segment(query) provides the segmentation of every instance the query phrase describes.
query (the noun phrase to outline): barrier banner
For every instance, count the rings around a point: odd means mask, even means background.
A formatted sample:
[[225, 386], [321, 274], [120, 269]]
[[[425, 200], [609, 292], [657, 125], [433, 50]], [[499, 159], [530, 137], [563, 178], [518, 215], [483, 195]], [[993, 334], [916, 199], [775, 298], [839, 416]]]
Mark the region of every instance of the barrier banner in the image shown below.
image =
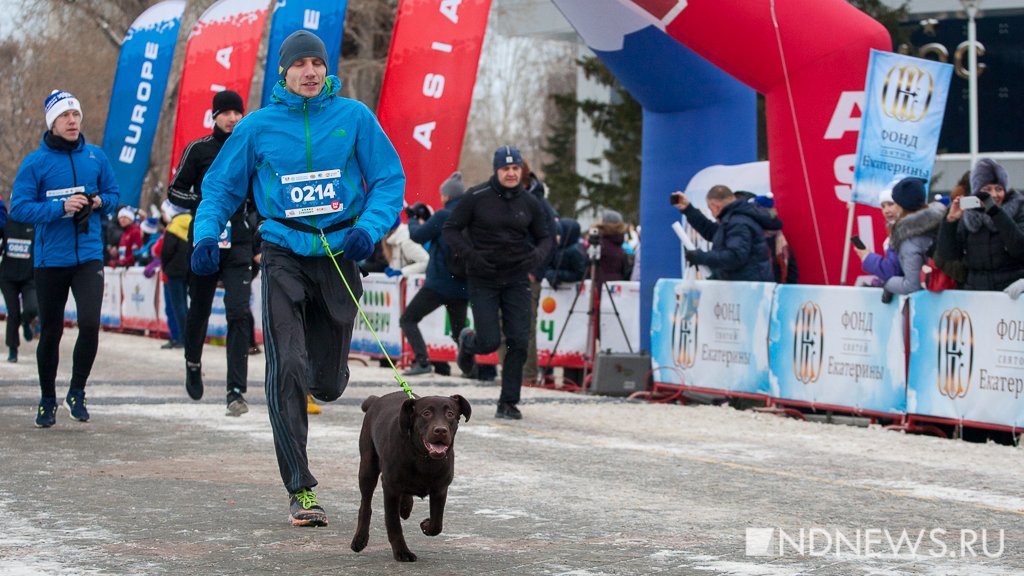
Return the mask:
[[770, 359], [770, 395], [775, 398], [884, 413], [902, 413], [906, 410], [904, 342], [900, 307], [896, 301], [886, 304], [881, 302], [881, 290], [872, 288], [778, 285], [772, 308], [768, 347]]
[[253, 325], [254, 341], [260, 344], [263, 343], [262, 304], [262, 272], [251, 281], [250, 311], [254, 320]]
[[915, 177], [930, 182], [947, 100], [953, 66], [941, 62], [871, 49], [864, 97], [862, 123], [857, 148], [852, 191], [852, 201], [878, 207], [880, 193], [905, 177]]
[[326, 63], [329, 75], [336, 75], [340, 54], [347, 0], [277, 0], [274, 4], [266, 52], [267, 56], [262, 88], [261, 107], [269, 106], [274, 85], [282, 80], [278, 67], [280, 47], [283, 42], [291, 33], [303, 29], [316, 34], [325, 44], [328, 59]]
[[[652, 365], [654, 377], [658, 382], [749, 394], [768, 394], [769, 363], [766, 343], [769, 329], [769, 314], [775, 283], [696, 281], [698, 302], [694, 313], [688, 315], [684, 281], [677, 279], [659, 279], [655, 286], [651, 330]], [[660, 367], [673, 367], [682, 371], [686, 381], [681, 383], [675, 370], [656, 370]]]
[[266, 0], [219, 0], [202, 14], [192, 29], [188, 39], [180, 83], [168, 181], [172, 180], [185, 148], [192, 140], [210, 134], [214, 126], [211, 107], [213, 94], [228, 89], [235, 91], [247, 102], [268, 6]]
[[406, 201], [410, 206], [419, 200], [436, 208], [440, 207], [439, 185], [457, 169], [491, 2], [487, 0], [461, 0], [457, 2], [430, 0], [401, 0], [398, 7], [377, 113], [381, 124], [400, 156], [407, 178]]
[[146, 279], [143, 267], [133, 267], [125, 270], [122, 274], [122, 291], [123, 295], [120, 311], [121, 312], [121, 328], [153, 331], [159, 330], [159, 320], [157, 314], [157, 291], [161, 288], [157, 275]]
[[554, 290], [547, 281], [542, 282], [537, 313], [536, 336], [538, 367], [545, 367], [550, 365], [572, 368], [583, 368], [586, 360], [590, 300], [591, 296], [591, 284], [589, 280], [579, 283], [567, 283]]
[[[451, 336], [452, 330], [446, 308], [441, 306], [423, 318], [418, 325], [427, 347], [428, 355], [431, 360], [452, 362], [456, 361], [457, 346]], [[406, 289], [405, 302], [406, 306], [420, 290], [425, 282], [425, 275], [421, 274], [406, 276]]]
[[610, 281], [605, 283], [600, 296], [600, 351], [614, 353], [637, 353], [640, 349], [640, 283], [631, 281]]
[[165, 0], [148, 8], [131, 25], [121, 45], [110, 101], [102, 148], [110, 160], [120, 189], [120, 202], [133, 206], [138, 206], [144, 178], [148, 169], [153, 140], [158, 125], [177, 40], [180, 22], [186, 4], [185, 0]]
[[973, 292], [948, 290], [940, 293], [918, 292], [910, 295], [910, 349], [907, 406], [908, 413], [964, 421], [1024, 428], [1024, 299], [1013, 301], [1006, 294], [997, 292]]
[[[399, 324], [399, 320], [402, 310], [401, 287], [402, 277], [389, 277], [381, 273], [372, 273], [362, 279], [363, 292], [360, 303], [365, 314], [388, 354], [396, 363], [402, 351], [402, 336]], [[357, 313], [350, 351], [354, 353], [363, 353], [375, 356], [382, 356], [381, 348], [363, 320], [362, 316]], [[350, 298], [347, 293], [338, 297]]]
[[[122, 277], [126, 274], [124, 269], [106, 267], [103, 269], [104, 275], [104, 288], [101, 309], [101, 326], [111, 328], [121, 328]], [[69, 292], [68, 300], [65, 309], [65, 321], [77, 322], [77, 310], [73, 294]]]
[[209, 338], [226, 338], [227, 331], [226, 308], [224, 302], [224, 289], [221, 287], [217, 287], [211, 309], [206, 336]]

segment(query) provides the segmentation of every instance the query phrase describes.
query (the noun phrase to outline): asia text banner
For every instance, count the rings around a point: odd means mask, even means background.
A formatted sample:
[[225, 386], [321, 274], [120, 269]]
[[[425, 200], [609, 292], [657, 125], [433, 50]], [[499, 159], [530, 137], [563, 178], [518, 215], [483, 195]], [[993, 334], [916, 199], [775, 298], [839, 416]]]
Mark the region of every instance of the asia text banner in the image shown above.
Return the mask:
[[857, 149], [852, 196], [853, 202], [878, 206], [880, 193], [905, 177], [915, 177], [930, 182], [952, 74], [953, 66], [935, 61], [871, 49], [864, 99], [862, 123]]
[[[651, 328], [652, 367], [657, 381], [702, 388], [753, 394], [767, 394], [769, 372], [767, 346], [770, 307], [775, 283], [696, 281], [696, 291], [688, 290], [682, 279], [661, 279], [655, 284]], [[697, 296], [696, 311], [688, 316], [688, 298], [691, 293]], [[684, 374], [685, 382], [680, 382], [676, 370]], [[671, 367], [675, 370], [658, 370], [660, 367]]]
[[400, 0], [378, 107], [379, 121], [399, 153], [407, 177], [406, 202], [410, 205], [420, 200], [437, 208], [440, 204], [439, 185], [457, 169], [491, 0], [463, 0], [459, 2], [440, 0]]
[[306, 30], [318, 36], [326, 45], [328, 74], [336, 74], [340, 54], [347, 0], [276, 0], [274, 6], [268, 42], [267, 56], [262, 90], [261, 107], [269, 105], [274, 85], [282, 80], [279, 70], [279, 54], [281, 43], [292, 33], [298, 30]]
[[600, 297], [600, 351], [615, 353], [635, 353], [640, 350], [640, 283], [631, 281], [611, 281], [604, 284]]
[[572, 368], [582, 368], [586, 357], [590, 298], [590, 280], [579, 283], [564, 283], [557, 289], [552, 288], [545, 280], [542, 284], [537, 313], [536, 335], [538, 367], [546, 367], [550, 361], [551, 365]]
[[267, 10], [267, 0], [219, 0], [204, 12], [191, 31], [186, 48], [179, 92], [170, 166], [172, 179], [185, 148], [192, 140], [211, 133], [214, 125], [212, 115], [212, 98], [215, 93], [228, 89], [237, 92], [246, 103], [248, 97]]
[[1012, 300], [1006, 294], [995, 292], [947, 291], [939, 293], [918, 292], [910, 296], [910, 348], [907, 409], [908, 413], [968, 422], [995, 424], [1020, 428], [1024, 427], [1024, 299]]
[[775, 292], [769, 336], [770, 376], [770, 396], [782, 399], [884, 413], [903, 413], [906, 408], [902, 319], [897, 301], [882, 304], [879, 289], [866, 288], [780, 285]]
[[138, 206], [144, 178], [148, 169], [153, 140], [158, 125], [182, 16], [186, 4], [185, 0], [165, 0], [149, 8], [138, 17], [128, 31], [121, 46], [104, 134], [103, 148], [113, 167], [120, 190], [121, 202], [133, 206]]

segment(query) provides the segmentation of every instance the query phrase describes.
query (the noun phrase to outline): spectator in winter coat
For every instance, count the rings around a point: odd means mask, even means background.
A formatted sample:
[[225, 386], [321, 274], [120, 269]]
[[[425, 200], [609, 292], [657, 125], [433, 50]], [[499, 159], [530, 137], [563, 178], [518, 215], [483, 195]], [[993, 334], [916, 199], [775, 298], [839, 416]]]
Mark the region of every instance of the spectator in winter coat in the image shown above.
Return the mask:
[[972, 192], [982, 203], [981, 208], [965, 210], [960, 207], [964, 197], [954, 199], [940, 228], [936, 252], [939, 258], [946, 261], [962, 259], [967, 269], [966, 279], [961, 288], [968, 290], [1003, 290], [1024, 276], [1024, 197], [1018, 192], [1009, 188], [1007, 171], [1000, 165], [989, 158], [981, 158], [972, 170], [970, 181]]
[[758, 208], [758, 222], [765, 231], [765, 237], [771, 258], [774, 280], [778, 283], [797, 284], [799, 279], [795, 255], [791, 249], [785, 236], [782, 231], [783, 225], [774, 208], [774, 200], [772, 194], [758, 196], [746, 191], [733, 192], [737, 198], [744, 200]]
[[108, 264], [113, 267], [129, 267], [135, 265], [135, 251], [141, 247], [143, 243], [141, 230], [139, 225], [136, 221], [135, 209], [129, 206], [124, 206], [118, 212], [118, 223], [122, 230], [121, 236], [119, 242], [117, 259]]
[[159, 253], [163, 273], [165, 277], [164, 290], [168, 318], [172, 319], [177, 328], [177, 334], [172, 330], [170, 341], [161, 347], [168, 348], [183, 348], [188, 306], [188, 282], [190, 246], [188, 240], [189, 229], [193, 219], [190, 211], [175, 205], [165, 200], [161, 208], [163, 217], [167, 223]]
[[[891, 245], [889, 236], [883, 243], [884, 255], [880, 255], [866, 248], [861, 249], [854, 246], [854, 251], [861, 260], [862, 269], [865, 273], [874, 276], [867, 285], [876, 286], [883, 286], [891, 277], [902, 275], [899, 256], [897, 252]], [[887, 228], [890, 232], [893, 225], [900, 215], [900, 208], [893, 200], [893, 189], [884, 189], [880, 195], [880, 206]]]
[[688, 223], [706, 240], [713, 243], [709, 251], [689, 250], [685, 252], [686, 260], [693, 265], [706, 265], [712, 270], [712, 279], [774, 282], [774, 276], [770, 256], [764, 236], [764, 229], [759, 222], [763, 217], [754, 206], [737, 199], [731, 190], [723, 185], [716, 185], [709, 190], [706, 197], [708, 208], [717, 222], [711, 220], [690, 203], [682, 191], [673, 192], [673, 203], [686, 218]]
[[551, 261], [551, 266], [546, 272], [544, 277], [552, 287], [557, 289], [561, 283], [573, 283], [582, 281], [586, 272], [587, 258], [582, 249], [580, 242], [580, 236], [581, 230], [578, 221], [562, 217], [559, 221], [560, 229], [559, 244]]
[[409, 227], [411, 239], [420, 244], [430, 244], [425, 283], [408, 304], [400, 319], [400, 325], [412, 349], [414, 357], [413, 365], [403, 375], [412, 376], [432, 372], [426, 345], [417, 323], [440, 306], [445, 306], [450, 322], [452, 339], [457, 343], [459, 333], [466, 325], [468, 301], [468, 295], [465, 278], [454, 276], [448, 268], [448, 256], [451, 249], [442, 234], [442, 230], [451, 213], [463, 197], [464, 187], [461, 173], [455, 172], [440, 186], [440, 194], [444, 206], [423, 222], [410, 216]]
[[945, 212], [945, 206], [938, 202], [926, 205], [926, 181], [916, 178], [905, 178], [895, 185], [892, 192], [893, 200], [899, 208], [899, 214], [890, 231], [890, 247], [898, 253], [901, 273], [888, 278], [884, 285], [885, 290], [894, 294], [909, 294], [922, 289], [921, 278], [921, 269], [926, 262]]
[[384, 238], [382, 247], [389, 264], [383, 272], [389, 277], [400, 276], [406, 276], [426, 272], [429, 255], [423, 247], [410, 238], [410, 233], [408, 225], [400, 224], [394, 228]]
[[599, 294], [605, 281], [620, 281], [629, 279], [632, 269], [632, 264], [623, 247], [628, 227], [624, 222], [621, 214], [613, 210], [605, 210], [602, 215], [602, 219], [591, 228], [599, 233], [600, 257], [595, 270], [596, 289]]

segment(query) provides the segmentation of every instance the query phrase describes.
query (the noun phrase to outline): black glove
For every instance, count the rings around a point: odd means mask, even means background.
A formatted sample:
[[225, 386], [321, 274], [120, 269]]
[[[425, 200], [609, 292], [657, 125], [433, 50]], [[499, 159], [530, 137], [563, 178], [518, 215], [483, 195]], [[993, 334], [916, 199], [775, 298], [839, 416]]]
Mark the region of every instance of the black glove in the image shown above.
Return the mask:
[[882, 303], [888, 304], [892, 301], [894, 297], [894, 293], [891, 292], [883, 288], [883, 292], [881, 298]]
[[985, 192], [978, 192], [976, 195], [982, 203], [984, 209], [987, 214], [993, 217], [999, 209], [999, 207], [989, 193]]
[[77, 193], [86, 197], [88, 201], [86, 205], [80, 210], [74, 214], [73, 219], [76, 225], [78, 234], [88, 234], [89, 230], [89, 220], [93, 210], [92, 200], [95, 196], [95, 194], [89, 195], [82, 193]]
[[555, 270], [550, 270], [545, 273], [544, 277], [548, 282], [553, 289], [557, 289], [559, 285], [557, 278], [557, 274]]
[[698, 250], [685, 250], [684, 253], [686, 261], [692, 265], [697, 265], [701, 263], [699, 261], [701, 252]]
[[498, 274], [496, 266], [486, 259], [479, 251], [471, 251], [466, 259], [469, 266], [467, 271], [474, 276], [492, 277]]

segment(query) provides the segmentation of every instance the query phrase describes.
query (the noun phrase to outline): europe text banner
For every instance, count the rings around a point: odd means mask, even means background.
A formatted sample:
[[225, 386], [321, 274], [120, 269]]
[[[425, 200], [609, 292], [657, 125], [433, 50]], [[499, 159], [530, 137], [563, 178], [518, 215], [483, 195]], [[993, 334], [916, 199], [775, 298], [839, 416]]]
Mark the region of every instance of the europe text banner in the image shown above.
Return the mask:
[[187, 44], [179, 92], [170, 166], [172, 179], [186, 146], [193, 140], [211, 133], [214, 126], [211, 107], [213, 94], [228, 89], [237, 92], [246, 103], [248, 97], [267, 10], [267, 0], [219, 0], [204, 12], [191, 31]]
[[910, 296], [910, 353], [906, 411], [911, 414], [939, 417], [959, 421], [994, 424], [1019, 428], [1024, 427], [1024, 299], [1012, 300], [1007, 295], [997, 292], [973, 292], [948, 290], [940, 293], [918, 292]]
[[905, 177], [915, 177], [930, 181], [944, 114], [953, 65], [871, 49], [863, 109], [862, 123], [857, 149], [852, 196], [853, 202], [878, 206], [880, 193]]
[[267, 48], [267, 56], [262, 90], [261, 107], [269, 105], [274, 85], [282, 79], [278, 68], [280, 46], [291, 33], [301, 29], [311, 32], [318, 36], [325, 44], [328, 58], [327, 65], [329, 74], [336, 74], [340, 54], [347, 0], [275, 0]]
[[[775, 283], [696, 281], [696, 290], [685, 290], [685, 281], [676, 279], [661, 279], [655, 284], [651, 328], [652, 367], [657, 381], [694, 387], [752, 394], [768, 394], [768, 363], [767, 342], [769, 326], [769, 312]], [[698, 300], [695, 313], [688, 314], [689, 304], [686, 299], [695, 296]], [[686, 378], [680, 382], [676, 369]], [[670, 367], [676, 370], [659, 370], [660, 367]]]
[[459, 2], [432, 0], [400, 0], [378, 107], [379, 120], [400, 156], [407, 177], [406, 202], [411, 205], [419, 200], [437, 208], [440, 203], [439, 186], [457, 169], [491, 0], [463, 0]]
[[781, 399], [881, 413], [903, 413], [906, 408], [902, 319], [897, 302], [882, 303], [877, 289], [868, 288], [779, 285], [775, 293], [769, 337], [769, 355], [771, 359], [770, 396]]
[[133, 206], [138, 206], [144, 178], [148, 169], [153, 140], [158, 124], [176, 44], [181, 17], [186, 4], [185, 0], [165, 0], [149, 8], [138, 17], [128, 31], [122, 43], [111, 96], [102, 148], [111, 161], [120, 190], [121, 202]]

